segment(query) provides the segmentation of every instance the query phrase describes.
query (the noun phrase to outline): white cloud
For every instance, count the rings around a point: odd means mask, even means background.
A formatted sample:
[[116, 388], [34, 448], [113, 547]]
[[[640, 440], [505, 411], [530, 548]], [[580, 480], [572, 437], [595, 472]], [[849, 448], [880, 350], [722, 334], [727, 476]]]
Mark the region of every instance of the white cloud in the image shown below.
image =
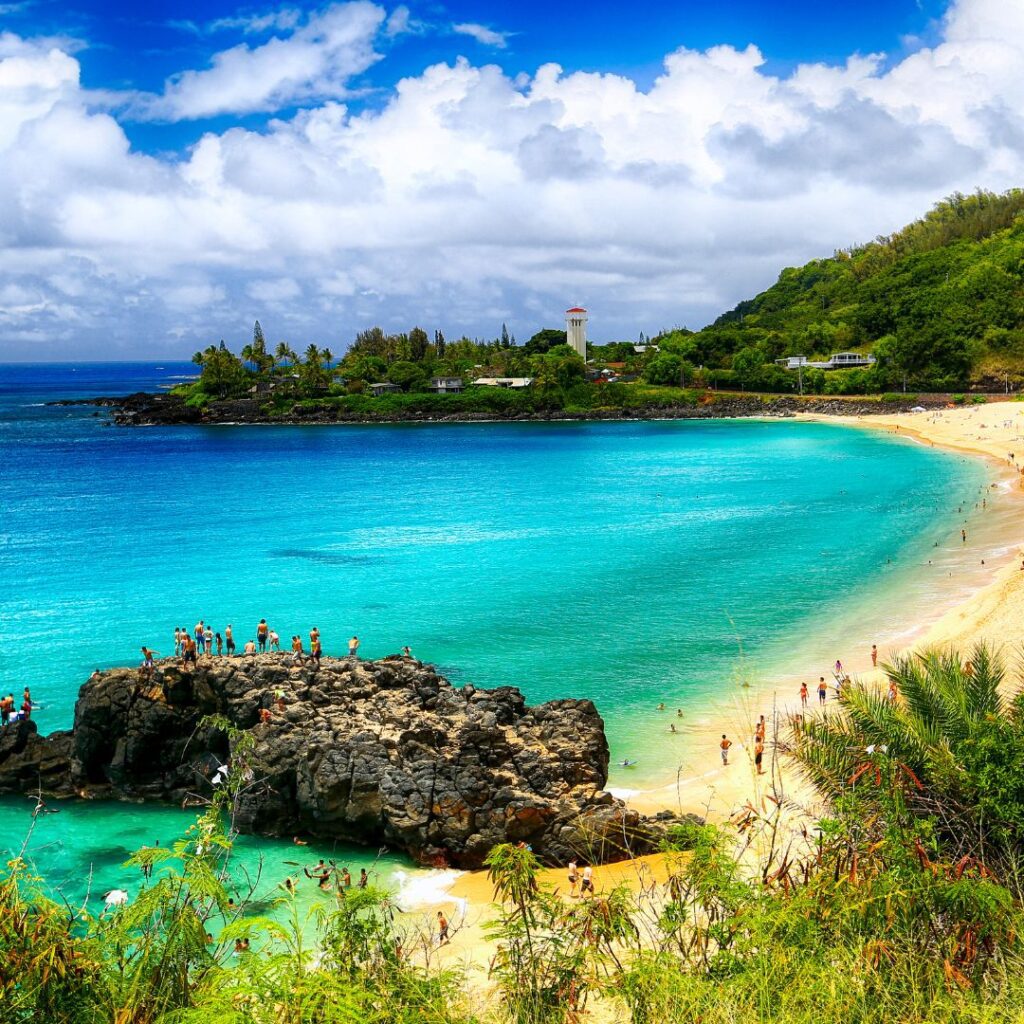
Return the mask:
[[[757, 48], [673, 52], [656, 82], [646, 90], [620, 74], [565, 73], [553, 63], [512, 81], [496, 66], [436, 65], [399, 82], [383, 107], [358, 113], [329, 98], [258, 132], [239, 128], [208, 134], [184, 157], [153, 158], [133, 152], [116, 118], [92, 110], [73, 55], [58, 46], [0, 37], [0, 354], [113, 354], [111, 345], [165, 345], [185, 354], [220, 337], [239, 340], [257, 315], [273, 337], [310, 338], [338, 349], [362, 326], [438, 326], [450, 334], [493, 335], [504, 319], [520, 338], [556, 322], [569, 300], [588, 305], [597, 338], [629, 337], [681, 322], [696, 326], [774, 281], [779, 269], [894, 229], [951, 191], [1024, 184], [1024, 37], [1016, 10], [985, 0], [957, 0], [935, 43], [895, 63], [856, 55], [840, 66], [804, 65], [784, 76], [769, 73]], [[318, 56], [276, 89], [303, 93], [318, 79]], [[359, 39], [386, 29], [383, 10], [364, 4]], [[330, 47], [325, 28], [318, 42], [301, 37], [296, 46]], [[186, 97], [198, 108], [210, 80]]]
[[482, 45], [499, 49], [505, 49], [507, 45], [509, 34], [495, 30], [478, 23], [458, 23], [452, 25], [452, 31], [457, 34], [469, 36]]
[[336, 3], [310, 16], [304, 24], [297, 26], [298, 12], [287, 9], [256, 19], [227, 19], [255, 32], [273, 28], [287, 28], [291, 34], [276, 36], [255, 48], [243, 43], [213, 55], [209, 69], [183, 71], [167, 80], [162, 95], [138, 93], [128, 97], [128, 115], [134, 119], [173, 121], [203, 118], [228, 113], [272, 112], [294, 104], [346, 96], [351, 78], [367, 69], [379, 59], [372, 46], [385, 15], [381, 8], [364, 0], [347, 3]]

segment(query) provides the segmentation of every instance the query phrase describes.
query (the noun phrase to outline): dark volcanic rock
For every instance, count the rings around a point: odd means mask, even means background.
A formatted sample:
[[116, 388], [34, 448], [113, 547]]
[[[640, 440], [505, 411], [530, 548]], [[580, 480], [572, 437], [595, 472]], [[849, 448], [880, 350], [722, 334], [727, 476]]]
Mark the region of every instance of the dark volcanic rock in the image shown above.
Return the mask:
[[[493, 844], [523, 840], [546, 862], [562, 863], [574, 856], [601, 861], [652, 849], [664, 826], [639, 815], [605, 792], [609, 754], [602, 721], [592, 701], [560, 700], [529, 708], [517, 688], [455, 689], [430, 666], [401, 657], [372, 662], [325, 659], [320, 668], [292, 664], [291, 655], [269, 655], [215, 660], [187, 673], [169, 660], [159, 664], [151, 681], [132, 668], [95, 673], [79, 693], [73, 732], [39, 738], [31, 721], [0, 730], [0, 791], [35, 791], [182, 802], [211, 793], [214, 768], [232, 757], [230, 734], [205, 720], [215, 715], [252, 735], [256, 746], [247, 763], [254, 780], [237, 801], [237, 822], [244, 831], [273, 835], [305, 834], [401, 848], [423, 862], [478, 866]], [[260, 709], [271, 709], [270, 722], [261, 722]]]

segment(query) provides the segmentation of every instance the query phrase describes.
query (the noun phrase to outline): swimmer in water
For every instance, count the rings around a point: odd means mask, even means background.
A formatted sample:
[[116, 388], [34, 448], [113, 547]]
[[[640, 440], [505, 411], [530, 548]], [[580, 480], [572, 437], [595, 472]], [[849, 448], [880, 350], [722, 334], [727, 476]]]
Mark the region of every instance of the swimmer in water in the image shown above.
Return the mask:
[[626, 759], [621, 760], [618, 764], [623, 767], [629, 767], [633, 766], [637, 763], [634, 759], [633, 761]]

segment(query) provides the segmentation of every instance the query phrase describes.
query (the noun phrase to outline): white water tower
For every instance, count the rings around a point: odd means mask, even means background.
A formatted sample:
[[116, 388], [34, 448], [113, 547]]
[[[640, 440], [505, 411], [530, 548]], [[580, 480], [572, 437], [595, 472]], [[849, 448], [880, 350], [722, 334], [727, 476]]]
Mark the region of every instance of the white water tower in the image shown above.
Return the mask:
[[577, 306], [566, 310], [566, 321], [567, 343], [585, 362], [587, 357], [587, 349], [586, 328], [588, 317], [586, 309]]

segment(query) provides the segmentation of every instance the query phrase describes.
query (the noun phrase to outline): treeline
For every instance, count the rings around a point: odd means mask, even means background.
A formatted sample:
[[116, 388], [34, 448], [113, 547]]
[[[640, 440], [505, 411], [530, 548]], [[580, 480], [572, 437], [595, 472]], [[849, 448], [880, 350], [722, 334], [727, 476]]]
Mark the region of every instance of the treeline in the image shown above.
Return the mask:
[[1024, 384], [1024, 191], [1015, 189], [1001, 195], [983, 191], [967, 196], [958, 193], [940, 203], [922, 219], [891, 235], [798, 267], [783, 270], [776, 284], [755, 298], [742, 302], [701, 332], [673, 331], [659, 339], [662, 347], [692, 365], [729, 371], [731, 382], [750, 388], [791, 389], [795, 375], [778, 369], [773, 361], [790, 354], [825, 360], [834, 351], [872, 352], [878, 363], [868, 369], [806, 373], [804, 390], [821, 393], [860, 393], [898, 390], [955, 391], [972, 384], [993, 389]]
[[[638, 863], [634, 885], [597, 886], [595, 895], [579, 898], [541, 881], [537, 860], [526, 846], [497, 846], [486, 861], [495, 898], [484, 964], [468, 968], [461, 954], [442, 954], [435, 915], [401, 915], [383, 889], [332, 889], [304, 916], [287, 886], [268, 906], [233, 868], [234, 815], [258, 766], [247, 732], [229, 734], [233, 753], [226, 781], [208, 793], [209, 807], [180, 841], [139, 851], [128, 863], [153, 875], [128, 904], [102, 912], [54, 899], [23, 854], [10, 859], [0, 879], [0, 1020], [7, 1022], [162, 1024], [305, 1024], [358, 1021], [368, 1024], [571, 1024], [596, 1008], [594, 1018], [644, 1024], [764, 1022], [768, 1024], [1010, 1024], [1024, 1015], [1021, 945], [1024, 923], [1020, 867], [1024, 844], [1024, 700], [994, 652], [980, 646], [966, 656], [928, 651], [885, 667], [892, 689], [849, 684], [834, 707], [775, 723], [783, 738], [770, 755], [767, 794], [721, 826], [678, 825], [666, 839], [666, 878], [656, 883]], [[816, 821], [794, 817], [777, 775], [778, 759], [787, 759], [813, 784], [825, 809]], [[465, 920], [450, 922], [456, 940]]]
[[[331, 350], [311, 344], [299, 352], [283, 341], [272, 347], [257, 320], [251, 341], [236, 356], [223, 341], [195, 354], [192, 361], [202, 369], [198, 381], [181, 389], [191, 402], [200, 406], [212, 400], [234, 399], [255, 392], [270, 414], [285, 412], [298, 402], [347, 400], [355, 410], [374, 384], [391, 384], [404, 396], [416, 396], [424, 401], [434, 398], [453, 406], [489, 410], [494, 403], [518, 403], [525, 411], [593, 407], [600, 396], [587, 378], [588, 366], [566, 343], [566, 331], [544, 328], [520, 347], [503, 324], [500, 336], [488, 342], [463, 338], [448, 342], [440, 330], [430, 334], [416, 326], [407, 333], [389, 334], [377, 326], [359, 333], [340, 359]], [[486, 397], [475, 390], [476, 397], [429, 394], [434, 378], [458, 378], [466, 387], [479, 377], [530, 378], [527, 394], [501, 398]], [[622, 343], [590, 347], [589, 353], [596, 368], [612, 363], [635, 379], [641, 376], [648, 356], [635, 352], [633, 343]], [[602, 394], [612, 406], [629, 404], [629, 396], [602, 388]], [[388, 394], [374, 401], [395, 404], [398, 398]], [[671, 384], [685, 383], [678, 377]]]

